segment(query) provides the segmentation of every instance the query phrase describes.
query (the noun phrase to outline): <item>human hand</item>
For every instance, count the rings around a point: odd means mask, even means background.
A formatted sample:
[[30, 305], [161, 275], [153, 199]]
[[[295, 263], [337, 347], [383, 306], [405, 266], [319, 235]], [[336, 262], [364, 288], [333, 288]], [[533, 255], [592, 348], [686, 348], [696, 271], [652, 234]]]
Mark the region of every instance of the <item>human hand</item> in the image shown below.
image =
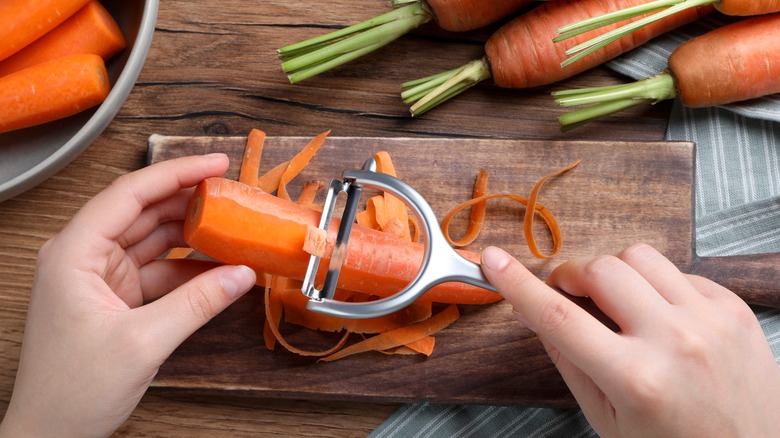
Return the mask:
[[[704, 278], [681, 273], [669, 260], [648, 245], [635, 245], [614, 256], [598, 256], [565, 262], [553, 271], [545, 285], [516, 260], [498, 248], [487, 248], [483, 254], [482, 265], [486, 277], [511, 304], [520, 321], [536, 333], [594, 429], [602, 436], [729, 436], [776, 436], [780, 428], [780, 371], [763, 332], [754, 314], [742, 300], [725, 288]], [[555, 289], [577, 297], [589, 297], [620, 329], [616, 332], [610, 329]]]
[[118, 178], [112, 185], [89, 201], [60, 233], [44, 244], [39, 253], [14, 391], [0, 431], [0, 436], [107, 436], [122, 424], [136, 406], [163, 362], [187, 337], [251, 288], [256, 276], [248, 267], [221, 266], [192, 260], [164, 260], [157, 258], [171, 247], [183, 246], [182, 223], [192, 187], [205, 178], [220, 175], [228, 168], [226, 155], [212, 154], [162, 162]]

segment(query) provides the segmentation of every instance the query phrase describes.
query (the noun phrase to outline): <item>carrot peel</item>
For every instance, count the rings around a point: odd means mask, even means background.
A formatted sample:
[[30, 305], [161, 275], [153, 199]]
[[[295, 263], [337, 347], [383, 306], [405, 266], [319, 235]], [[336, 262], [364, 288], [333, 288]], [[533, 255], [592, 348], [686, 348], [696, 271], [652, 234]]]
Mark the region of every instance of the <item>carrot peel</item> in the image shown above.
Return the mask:
[[426, 320], [412, 325], [385, 332], [344, 348], [335, 353], [318, 360], [321, 361], [332, 361], [346, 357], [350, 355], [373, 350], [386, 350], [420, 340], [445, 328], [459, 318], [459, 312], [457, 306], [453, 304]]

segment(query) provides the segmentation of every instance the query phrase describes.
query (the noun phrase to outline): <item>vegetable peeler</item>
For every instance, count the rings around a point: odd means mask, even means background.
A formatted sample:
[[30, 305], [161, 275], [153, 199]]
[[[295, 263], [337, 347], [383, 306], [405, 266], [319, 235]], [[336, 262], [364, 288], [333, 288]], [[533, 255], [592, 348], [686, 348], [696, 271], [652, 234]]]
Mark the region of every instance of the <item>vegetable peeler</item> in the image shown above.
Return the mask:
[[[479, 265], [461, 256], [449, 244], [440, 230], [435, 213], [426, 200], [414, 189], [402, 180], [387, 174], [376, 172], [376, 161], [370, 157], [360, 170], [347, 170], [342, 173], [342, 178], [331, 180], [318, 227], [326, 232], [332, 219], [338, 196], [342, 193], [347, 194], [344, 210], [325, 279], [321, 289], [315, 288], [315, 278], [320, 265], [321, 257], [316, 255], [310, 257], [301, 292], [310, 299], [306, 306], [308, 310], [327, 315], [344, 318], [369, 318], [385, 315], [404, 308], [412, 303], [429, 289], [441, 283], [450, 282], [462, 282], [496, 292], [484, 276]], [[359, 203], [361, 193], [364, 188], [378, 189], [396, 196], [403, 201], [420, 222], [420, 233], [424, 248], [423, 261], [415, 278], [402, 290], [391, 296], [373, 301], [357, 303], [334, 300], [335, 289], [346, 252], [349, 237]]]

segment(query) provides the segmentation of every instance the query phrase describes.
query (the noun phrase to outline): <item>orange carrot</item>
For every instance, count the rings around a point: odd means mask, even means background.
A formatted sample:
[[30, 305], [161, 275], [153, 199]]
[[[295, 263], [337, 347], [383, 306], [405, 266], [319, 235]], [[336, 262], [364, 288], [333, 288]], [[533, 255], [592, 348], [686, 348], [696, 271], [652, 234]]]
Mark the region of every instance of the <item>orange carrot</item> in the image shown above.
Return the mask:
[[96, 54], [107, 60], [126, 47], [126, 41], [119, 27], [106, 9], [97, 0], [93, 0], [64, 22], [40, 38], [8, 58], [0, 62], [0, 77], [39, 63], [63, 56], [75, 54]]
[[87, 4], [88, 0], [3, 0], [0, 4], [0, 60], [5, 59], [44, 35], [59, 25]]
[[681, 103], [689, 107], [711, 107], [759, 97], [780, 92], [780, 53], [777, 49], [777, 43], [780, 39], [780, 13], [743, 20], [714, 30], [683, 43], [670, 56], [668, 70], [661, 74], [628, 84], [606, 87], [561, 91], [553, 93], [557, 103], [565, 106], [591, 105], [561, 116], [560, 121], [563, 129], [570, 129], [588, 121], [636, 105], [655, 103], [662, 100], [679, 97]]
[[[206, 255], [226, 263], [245, 263], [257, 271], [302, 280], [310, 255], [303, 250], [308, 228], [317, 226], [321, 213], [237, 182], [221, 178], [210, 178], [199, 184], [191, 200], [184, 229], [185, 240], [193, 248]], [[410, 282], [421, 265], [424, 249], [422, 244], [406, 241], [382, 232], [365, 228], [355, 224], [353, 228], [338, 286], [344, 289], [367, 292], [380, 296], [388, 296], [400, 290]], [[436, 302], [478, 304], [499, 301], [500, 295], [483, 289], [461, 283], [445, 283], [428, 291], [421, 299]], [[339, 221], [334, 220], [330, 227], [325, 261], [330, 257]], [[479, 254], [462, 251], [463, 256], [475, 262], [480, 260]]]
[[622, 21], [642, 17], [639, 19], [604, 33], [595, 38], [589, 39], [568, 49], [566, 54], [573, 56], [565, 61], [561, 65], [567, 65], [583, 58], [601, 48], [659, 20], [681, 13], [692, 8], [712, 6], [723, 14], [734, 16], [756, 16], [780, 12], [780, 0], [654, 0], [601, 15], [595, 16], [588, 19], [568, 24], [558, 29], [558, 35], [554, 41], [561, 41], [594, 29]]
[[392, 0], [394, 6], [407, 5], [387, 13], [355, 25], [311, 39], [284, 47], [278, 50], [279, 57], [283, 60], [282, 68], [292, 83], [304, 80], [372, 52], [388, 44], [423, 24], [434, 20], [445, 30], [457, 32], [473, 30], [495, 22], [516, 12], [534, 0]]
[[0, 78], [0, 108], [4, 108], [0, 114], [0, 133], [44, 123], [72, 115], [99, 104], [105, 99], [110, 90], [109, 80], [103, 59], [96, 55], [72, 55], [48, 61]]
[[557, 29], [565, 24], [639, 4], [645, 0], [560, 0], [546, 2], [502, 26], [490, 37], [485, 45], [485, 57], [448, 72], [404, 83], [402, 97], [406, 103], [417, 102], [410, 108], [412, 115], [419, 115], [491, 76], [498, 87], [520, 89], [547, 85], [567, 78], [601, 64], [667, 31], [690, 22], [711, 11], [711, 7], [691, 9], [648, 26], [630, 37], [620, 39], [618, 43], [604, 48], [592, 56], [579, 63], [561, 68], [560, 63], [566, 59], [566, 48], [578, 42], [608, 31], [609, 27], [591, 31], [564, 43], [553, 43]]
[[480, 28], [495, 22], [516, 12], [532, 2], [524, 0], [490, 1], [482, 0], [425, 0], [433, 14], [433, 18], [441, 29], [453, 32], [464, 32]]

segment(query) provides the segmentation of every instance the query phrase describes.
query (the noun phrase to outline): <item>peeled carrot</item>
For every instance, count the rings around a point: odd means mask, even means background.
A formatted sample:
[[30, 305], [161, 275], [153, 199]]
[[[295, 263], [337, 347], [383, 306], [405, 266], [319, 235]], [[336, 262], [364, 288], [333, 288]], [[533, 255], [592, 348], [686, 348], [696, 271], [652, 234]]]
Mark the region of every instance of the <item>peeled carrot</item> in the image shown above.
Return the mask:
[[[199, 184], [191, 200], [184, 228], [185, 240], [191, 247], [204, 254], [222, 262], [247, 264], [257, 271], [301, 280], [305, 273], [310, 256], [303, 249], [309, 227], [317, 227], [321, 214], [291, 201], [284, 200], [257, 189], [224, 178], [210, 178]], [[422, 244], [406, 241], [379, 231], [365, 228], [354, 224], [338, 286], [343, 289], [368, 292], [381, 297], [393, 294], [405, 287], [413, 278], [421, 265], [424, 249]], [[500, 300], [500, 295], [480, 288], [462, 283], [446, 283], [433, 288], [423, 295], [422, 300], [446, 303], [483, 304]], [[335, 219], [329, 230], [328, 247], [324, 261], [329, 258], [339, 223]], [[480, 260], [479, 254], [461, 251], [462, 255], [475, 262]], [[326, 260], [323, 264], [323, 275], [328, 264]]]
[[748, 19], [724, 26], [692, 39], [679, 46], [670, 57], [667, 72], [629, 84], [615, 86], [553, 92], [557, 103], [566, 106], [591, 105], [564, 115], [559, 119], [563, 129], [570, 129], [588, 121], [632, 106], [655, 103], [666, 99], [679, 98], [682, 104], [691, 107], [711, 107], [759, 97], [780, 92], [780, 53], [777, 49], [777, 44], [780, 39], [780, 13]]
[[278, 54], [283, 61], [282, 68], [292, 83], [307, 79], [358, 58], [388, 44], [423, 24], [435, 20], [441, 28], [449, 31], [460, 32], [477, 29], [511, 15], [534, 0], [392, 0], [393, 6], [406, 5], [393, 11], [349, 27], [279, 49]]
[[88, 0], [3, 0], [0, 4], [0, 60], [5, 59], [44, 35], [66, 20], [87, 4]]
[[33, 65], [63, 56], [75, 54], [97, 54], [106, 61], [126, 47], [126, 41], [120, 29], [108, 11], [97, 1], [93, 0], [61, 24], [31, 44], [4, 60], [0, 62], [0, 77]]
[[650, 15], [583, 42], [567, 50], [567, 55], [573, 55], [561, 64], [568, 65], [611, 43], [620, 39], [643, 27], [670, 16], [681, 13], [688, 9], [711, 5], [721, 13], [732, 16], [755, 16], [780, 12], [780, 0], [654, 0], [632, 7], [626, 8], [580, 21], [574, 22], [562, 27], [558, 30], [559, 35], [554, 41], [561, 41], [591, 30], [597, 28], [621, 21], [638, 17], [646, 14]]
[[36, 65], [0, 78], [0, 115], [0, 133], [44, 123], [76, 114], [101, 103], [107, 96], [110, 90], [109, 79], [103, 59], [99, 55], [88, 54], [84, 55], [71, 55]]
[[404, 83], [402, 97], [406, 103], [416, 102], [411, 108], [412, 115], [422, 114], [476, 84], [491, 77], [499, 87], [519, 89], [535, 87], [550, 84], [567, 78], [601, 64], [663, 33], [694, 20], [711, 11], [712, 7], [691, 9], [648, 26], [632, 36], [621, 39], [618, 44], [607, 47], [582, 62], [561, 68], [560, 63], [566, 59], [566, 47], [605, 32], [610, 28], [597, 29], [564, 43], [554, 43], [553, 39], [557, 34], [557, 29], [565, 24], [642, 3], [643, 0], [560, 0], [546, 2], [502, 26], [485, 43], [485, 57], [448, 72]]

